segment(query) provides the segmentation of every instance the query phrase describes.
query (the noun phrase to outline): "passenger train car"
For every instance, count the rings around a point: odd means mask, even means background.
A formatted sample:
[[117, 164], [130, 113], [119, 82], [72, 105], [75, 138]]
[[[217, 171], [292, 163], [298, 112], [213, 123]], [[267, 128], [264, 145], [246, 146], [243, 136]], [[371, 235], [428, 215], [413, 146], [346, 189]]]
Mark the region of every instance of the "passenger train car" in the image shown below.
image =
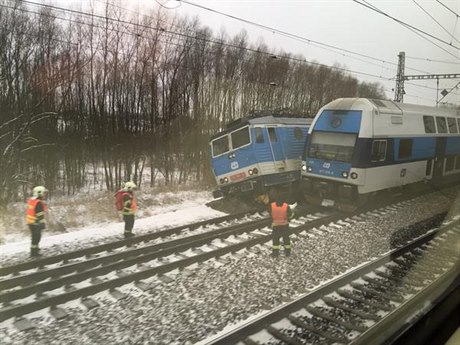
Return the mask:
[[218, 188], [214, 193], [214, 197], [232, 195], [262, 197], [262, 201], [267, 202], [267, 198], [270, 188], [277, 186], [288, 186], [299, 182], [302, 162], [302, 156], [311, 119], [299, 117], [293, 117], [270, 115], [255, 117], [251, 117], [239, 119], [227, 125], [225, 130], [214, 135], [210, 141], [211, 162]]
[[397, 103], [391, 101], [357, 98], [342, 98], [331, 102], [320, 109], [310, 128], [301, 175], [301, 187], [306, 199], [314, 204], [333, 207], [345, 210], [353, 209], [369, 201], [370, 197], [385, 191], [395, 191], [404, 186], [417, 186], [436, 185], [460, 180], [460, 114], [458, 110]]

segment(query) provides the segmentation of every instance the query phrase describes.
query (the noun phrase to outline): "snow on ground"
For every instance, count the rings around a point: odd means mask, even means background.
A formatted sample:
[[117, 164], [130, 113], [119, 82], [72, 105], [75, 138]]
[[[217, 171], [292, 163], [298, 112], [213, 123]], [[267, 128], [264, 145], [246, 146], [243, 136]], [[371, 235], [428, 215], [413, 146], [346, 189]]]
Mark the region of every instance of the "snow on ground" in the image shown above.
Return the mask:
[[[188, 191], [175, 193], [176, 199], [184, 200], [182, 202], [166, 205], [158, 205], [150, 206], [148, 213], [152, 215], [144, 218], [137, 218], [134, 225], [133, 234], [140, 233], [152, 232], [167, 228], [175, 227], [208, 219], [219, 217], [225, 215], [225, 213], [217, 211], [204, 205], [213, 199], [209, 192], [192, 192]], [[66, 233], [50, 235], [45, 229], [42, 233], [42, 238], [40, 244], [41, 251], [46, 252], [46, 248], [53, 246], [60, 245], [67, 247], [73, 243], [97, 241], [104, 238], [114, 237], [123, 234], [124, 228], [124, 224], [120, 217], [120, 222], [110, 222], [93, 224], [80, 228], [72, 228], [66, 229]], [[0, 245], [0, 254], [7, 256], [22, 252], [28, 252], [30, 245], [30, 237], [25, 233], [19, 233], [12, 237], [10, 236], [7, 243]]]

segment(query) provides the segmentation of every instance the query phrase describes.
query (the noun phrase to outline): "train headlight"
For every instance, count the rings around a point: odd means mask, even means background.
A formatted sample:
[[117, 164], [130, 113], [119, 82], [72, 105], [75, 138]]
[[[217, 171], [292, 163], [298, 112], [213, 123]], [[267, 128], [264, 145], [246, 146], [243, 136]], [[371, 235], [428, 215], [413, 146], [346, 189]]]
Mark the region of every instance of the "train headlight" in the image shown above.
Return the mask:
[[307, 168], [306, 164], [302, 164], [302, 169], [301, 167], [302, 171], [306, 171], [307, 169]]
[[229, 180], [226, 176], [224, 179], [224, 183], [228, 183]]
[[313, 170], [311, 166], [307, 166], [307, 170], [308, 172], [312, 172], [312, 170]]
[[358, 174], [356, 172], [352, 172], [350, 175], [352, 179], [357, 179], [358, 178]]
[[341, 174], [343, 178], [348, 178], [348, 172], [344, 171], [341, 173]]
[[253, 168], [253, 169], [248, 170], [248, 174], [250, 175], [254, 175], [258, 174], [258, 170], [257, 168]]

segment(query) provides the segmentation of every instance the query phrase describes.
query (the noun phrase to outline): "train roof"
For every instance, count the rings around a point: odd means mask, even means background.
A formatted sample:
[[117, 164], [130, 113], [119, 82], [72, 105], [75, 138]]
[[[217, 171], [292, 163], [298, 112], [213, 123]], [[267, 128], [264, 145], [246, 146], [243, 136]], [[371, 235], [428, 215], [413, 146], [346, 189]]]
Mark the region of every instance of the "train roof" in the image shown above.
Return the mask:
[[247, 117], [238, 119], [227, 124], [225, 130], [217, 133], [211, 136], [211, 140], [218, 137], [231, 132], [239, 128], [243, 127], [247, 125], [275, 125], [306, 126], [311, 125], [313, 119], [304, 117], [291, 117], [271, 115], [266, 116], [252, 117]]
[[323, 107], [323, 110], [331, 109], [342, 110], [349, 110], [360, 109], [363, 107], [372, 108], [376, 110], [381, 114], [398, 115], [407, 115], [411, 114], [418, 115], [445, 116], [460, 116], [460, 110], [451, 108], [443, 108], [403, 103], [399, 103], [387, 100], [370, 99], [362, 98], [339, 98], [329, 103]]

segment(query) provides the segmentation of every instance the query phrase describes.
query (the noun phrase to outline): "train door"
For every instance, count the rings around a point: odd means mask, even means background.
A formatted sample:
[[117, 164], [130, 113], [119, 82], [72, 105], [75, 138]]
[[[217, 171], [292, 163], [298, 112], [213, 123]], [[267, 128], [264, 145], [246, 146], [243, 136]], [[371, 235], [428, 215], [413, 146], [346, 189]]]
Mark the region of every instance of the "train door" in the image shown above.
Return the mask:
[[433, 180], [435, 181], [443, 176], [444, 162], [446, 147], [446, 138], [444, 137], [442, 138], [437, 138], [436, 141], [436, 146], [434, 162], [433, 175]]
[[281, 137], [279, 132], [279, 128], [273, 127], [267, 127], [268, 135], [269, 139], [269, 143], [272, 155], [275, 168], [275, 171], [281, 171], [286, 168], [285, 163], [285, 159], [282, 146]]

